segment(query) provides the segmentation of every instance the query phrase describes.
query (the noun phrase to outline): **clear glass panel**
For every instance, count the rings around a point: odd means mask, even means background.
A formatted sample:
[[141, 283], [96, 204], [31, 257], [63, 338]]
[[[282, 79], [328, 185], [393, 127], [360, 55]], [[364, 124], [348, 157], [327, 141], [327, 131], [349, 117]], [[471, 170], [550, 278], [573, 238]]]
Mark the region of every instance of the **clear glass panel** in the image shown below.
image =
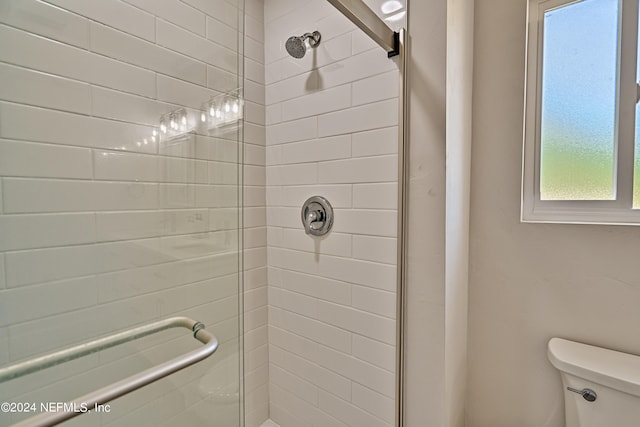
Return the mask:
[[[220, 340], [219, 349], [208, 359], [109, 403], [109, 412], [83, 414], [63, 425], [90, 426], [241, 426], [241, 338], [239, 250], [240, 187], [242, 119], [241, 79], [243, 22], [243, 2], [229, 2], [224, 9], [203, 5], [200, 10], [180, 2], [141, 2], [139, 9], [124, 2], [110, 2], [107, 10], [97, 2], [66, 2], [58, 8], [45, 2], [7, 1], [0, 8], [0, 50], [0, 308], [0, 368], [141, 325], [177, 315], [200, 321]], [[168, 330], [0, 384], [0, 402], [34, 403], [34, 410], [0, 414], [0, 426], [7, 426], [44, 411], [41, 403], [58, 405], [203, 346], [184, 328]], [[220, 22], [221, 34], [215, 41], [206, 38], [208, 22]]]
[[585, 0], [545, 12], [544, 20], [541, 125], [540, 193], [541, 200], [615, 200], [615, 142], [618, 24], [618, 0]]

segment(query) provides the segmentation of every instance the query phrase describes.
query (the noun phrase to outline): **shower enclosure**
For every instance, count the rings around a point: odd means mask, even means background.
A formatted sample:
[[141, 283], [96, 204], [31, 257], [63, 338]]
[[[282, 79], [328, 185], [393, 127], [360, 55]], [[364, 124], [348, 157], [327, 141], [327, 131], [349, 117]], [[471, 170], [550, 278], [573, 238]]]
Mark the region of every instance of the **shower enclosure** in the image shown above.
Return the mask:
[[[1, 177], [0, 232], [0, 364], [5, 366], [169, 318], [184, 316], [200, 322], [220, 341], [217, 351], [203, 361], [71, 420], [68, 425], [194, 425], [241, 426], [241, 392], [241, 190], [243, 6], [213, 2], [166, 2], [144, 1], [110, 2], [11, 0], [0, 3], [0, 173]], [[13, 403], [0, 414], [0, 425], [7, 426], [38, 414], [63, 412], [59, 405], [202, 347], [184, 328], [168, 329], [23, 376], [0, 383], [0, 401]]]
[[[51, 414], [75, 412], [64, 426], [258, 426], [269, 418], [284, 427], [312, 424], [326, 426], [401, 426], [400, 412], [403, 200], [402, 54], [402, 34], [382, 26], [401, 27], [407, 3], [368, 0], [365, 14], [360, 1], [271, 0], [5, 0], [0, 3], [0, 363], [0, 403], [0, 427]], [[70, 401], [196, 353], [203, 355], [194, 364], [98, 406], [64, 406]], [[303, 201], [321, 195], [332, 204], [335, 218], [331, 232], [321, 237], [308, 236], [299, 216]], [[288, 38], [292, 40], [293, 58], [284, 49]], [[41, 360], [54, 354], [62, 363]]]
[[[251, 323], [256, 334], [264, 333], [255, 347], [246, 339], [247, 362], [260, 360], [253, 365], [246, 364], [247, 426], [257, 426], [267, 417], [282, 427], [313, 426], [401, 426], [401, 331], [402, 281], [403, 237], [404, 175], [402, 71], [404, 67], [403, 19], [406, 14], [406, 2], [374, 0], [284, 0], [264, 2], [265, 153], [267, 282], [262, 322]], [[331, 221], [317, 206], [306, 210], [306, 201], [324, 200], [332, 207], [333, 226], [327, 235], [309, 236]]]

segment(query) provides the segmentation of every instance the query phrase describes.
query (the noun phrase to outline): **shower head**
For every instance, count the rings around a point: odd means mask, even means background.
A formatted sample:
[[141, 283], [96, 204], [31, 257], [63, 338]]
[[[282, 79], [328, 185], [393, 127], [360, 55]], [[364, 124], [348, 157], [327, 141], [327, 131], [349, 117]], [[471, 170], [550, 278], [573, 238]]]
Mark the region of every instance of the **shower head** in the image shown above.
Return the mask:
[[304, 57], [306, 52], [307, 48], [305, 43], [308, 38], [309, 42], [309, 47], [316, 48], [319, 44], [321, 39], [321, 35], [317, 30], [312, 33], [306, 33], [301, 36], [293, 36], [288, 39], [285, 44], [285, 47], [288, 53], [293, 57], [299, 59]]

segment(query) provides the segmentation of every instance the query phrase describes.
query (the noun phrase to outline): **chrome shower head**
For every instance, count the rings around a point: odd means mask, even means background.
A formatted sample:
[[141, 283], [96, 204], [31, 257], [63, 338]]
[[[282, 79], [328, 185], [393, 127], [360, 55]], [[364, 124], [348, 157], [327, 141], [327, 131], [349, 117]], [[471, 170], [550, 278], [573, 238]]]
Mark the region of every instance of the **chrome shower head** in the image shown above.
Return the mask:
[[296, 36], [292, 36], [285, 42], [285, 47], [290, 56], [299, 59], [305, 56], [306, 51], [306, 47], [304, 41], [301, 37]]
[[285, 47], [288, 53], [293, 57], [299, 59], [304, 57], [307, 49], [305, 41], [309, 39], [309, 47], [316, 48], [319, 44], [321, 39], [321, 35], [317, 30], [312, 33], [306, 33], [301, 36], [293, 36], [288, 39], [285, 44]]

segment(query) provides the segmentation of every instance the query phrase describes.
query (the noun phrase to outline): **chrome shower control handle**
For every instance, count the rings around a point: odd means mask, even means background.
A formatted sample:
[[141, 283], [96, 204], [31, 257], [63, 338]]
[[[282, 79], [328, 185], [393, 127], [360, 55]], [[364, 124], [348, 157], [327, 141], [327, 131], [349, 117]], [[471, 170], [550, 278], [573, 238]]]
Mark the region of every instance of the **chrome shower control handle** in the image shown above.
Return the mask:
[[311, 229], [321, 228], [322, 224], [324, 220], [324, 215], [322, 210], [313, 210], [308, 212], [307, 217], [305, 222], [304, 220], [305, 232], [308, 234], [310, 234]]
[[305, 229], [306, 234], [317, 236], [320, 236], [328, 233], [332, 226], [333, 222], [333, 210], [329, 202], [324, 198], [320, 196], [313, 196], [306, 201], [303, 205], [301, 215], [302, 222]]
[[596, 392], [588, 388], [585, 388], [581, 390], [575, 389], [576, 388], [567, 387], [567, 390], [581, 395], [586, 400], [590, 402], [594, 402], [597, 398], [597, 396]]
[[305, 223], [309, 224], [314, 222], [321, 221], [322, 215], [322, 211], [309, 211], [307, 215], [307, 222]]

